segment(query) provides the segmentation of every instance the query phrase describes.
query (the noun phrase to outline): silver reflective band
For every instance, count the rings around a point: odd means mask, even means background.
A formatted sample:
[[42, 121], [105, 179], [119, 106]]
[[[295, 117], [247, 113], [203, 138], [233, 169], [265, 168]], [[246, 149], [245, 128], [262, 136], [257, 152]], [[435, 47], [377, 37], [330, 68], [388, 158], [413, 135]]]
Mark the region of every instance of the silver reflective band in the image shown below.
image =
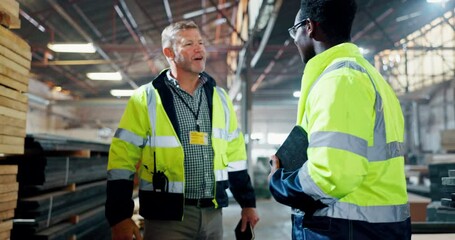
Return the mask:
[[239, 161], [229, 162], [227, 169], [229, 173], [230, 172], [245, 170], [247, 169], [247, 161], [245, 160], [241, 160]]
[[321, 147], [327, 147], [334, 148], [351, 152], [361, 156], [368, 159], [370, 162], [375, 161], [380, 161], [387, 160], [392, 158], [399, 157], [404, 155], [404, 143], [398, 142], [393, 142], [385, 144], [381, 144], [379, 141], [375, 146], [369, 147], [367, 145], [367, 141], [356, 136], [344, 133], [338, 132], [316, 132], [311, 135], [311, 140], [309, 146], [310, 148]]
[[[169, 192], [172, 193], [183, 193], [183, 186], [184, 186], [183, 182], [169, 182]], [[143, 179], [140, 179], [139, 188], [140, 190], [145, 191], [152, 191], [154, 190], [152, 181], [151, 183]]]
[[112, 169], [107, 171], [107, 179], [108, 181], [115, 180], [128, 180], [132, 181], [134, 178], [134, 176], [135, 172], [127, 170], [121, 169]]
[[338, 132], [315, 132], [311, 134], [309, 145], [309, 148], [322, 147], [327, 147], [339, 149], [351, 152], [366, 158], [367, 156], [367, 141], [356, 136], [344, 133]]
[[215, 138], [222, 139], [226, 141], [228, 141], [229, 137], [229, 136], [228, 132], [224, 129], [217, 128], [213, 128], [212, 131], [212, 136]]
[[318, 210], [314, 213], [314, 216], [326, 216], [334, 218], [341, 218], [346, 219], [346, 215], [349, 220], [366, 221], [372, 223], [380, 223], [401, 222], [406, 220], [410, 215], [409, 208], [408, 204], [397, 205], [379, 206], [360, 206], [344, 202], [337, 202], [324, 209]]
[[232, 133], [228, 135], [228, 141], [231, 141], [235, 139], [239, 136], [240, 130], [238, 127], [237, 129], [232, 132]]
[[178, 139], [174, 136], [159, 136], [151, 137], [153, 136], [148, 136], [147, 146], [154, 147], [161, 147], [166, 148], [179, 147], [180, 145], [180, 143]]
[[308, 162], [307, 161], [299, 171], [299, 178], [302, 189], [304, 189], [306, 193], [314, 199], [319, 200], [328, 206], [328, 207], [315, 212], [314, 216], [326, 216], [345, 219], [365, 221], [376, 223], [383, 222], [398, 222], [406, 220], [410, 215], [408, 204], [381, 206], [359, 206], [351, 203], [339, 202], [339, 200], [326, 194], [317, 186], [309, 175], [307, 166]]
[[228, 179], [228, 171], [224, 169], [225, 170], [215, 170], [215, 181], [227, 181]]
[[146, 140], [140, 136], [128, 130], [120, 128], [118, 128], [115, 133], [114, 137], [117, 138], [118, 138], [124, 141], [132, 144], [138, 147], [142, 148], [145, 146]]

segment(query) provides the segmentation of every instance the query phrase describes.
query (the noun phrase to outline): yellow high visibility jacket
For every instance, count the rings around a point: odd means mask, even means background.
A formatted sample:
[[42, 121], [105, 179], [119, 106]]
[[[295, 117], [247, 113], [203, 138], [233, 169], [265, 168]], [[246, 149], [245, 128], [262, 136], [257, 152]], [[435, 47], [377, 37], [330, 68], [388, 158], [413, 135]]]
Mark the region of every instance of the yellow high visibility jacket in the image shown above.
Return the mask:
[[[361, 54], [356, 45], [349, 43], [343, 43], [330, 48], [312, 58], [307, 64], [303, 75], [297, 120], [297, 124], [302, 126], [308, 134], [308, 159], [298, 171], [286, 172], [279, 168], [272, 176], [269, 187], [273, 195], [279, 202], [304, 211], [305, 215], [327, 217], [337, 219], [361, 221], [366, 226], [373, 228], [380, 224], [382, 229], [395, 229], [402, 226], [396, 222], [406, 223], [410, 217], [404, 170], [403, 143], [404, 139], [404, 120], [399, 102], [392, 89], [376, 70]], [[406, 232], [411, 229], [401, 229]]]
[[[106, 207], [106, 215], [111, 225], [132, 216], [131, 201], [132, 181], [138, 164], [140, 208], [140, 214], [147, 219], [176, 220], [182, 220], [183, 214], [185, 181], [184, 156], [183, 147], [179, 139], [178, 124], [171, 92], [165, 83], [166, 79], [166, 70], [150, 83], [140, 87], [129, 100], [110, 148], [108, 168], [108, 187]], [[213, 201], [215, 207], [222, 207], [227, 206], [228, 200], [225, 191], [230, 182], [233, 195], [242, 207], [255, 207], [254, 191], [246, 170], [246, 154], [243, 136], [237, 125], [237, 119], [230, 99], [224, 90], [216, 86], [214, 81], [206, 72], [200, 75], [208, 79], [203, 87], [208, 100], [211, 113], [212, 131], [210, 135], [214, 152], [215, 197]], [[153, 183], [153, 172], [163, 172], [168, 181], [165, 191], [155, 189]], [[119, 207], [129, 209], [119, 211]]]
[[299, 178], [302, 189], [314, 199], [322, 201], [327, 207], [316, 211], [314, 215], [379, 223], [396, 222], [403, 221], [410, 216], [407, 196], [403, 156], [404, 122], [400, 104], [393, 90], [377, 71], [361, 54], [356, 45], [349, 43], [345, 43], [333, 47], [319, 54], [308, 62], [303, 76], [297, 121], [309, 134], [308, 160], [299, 171]]

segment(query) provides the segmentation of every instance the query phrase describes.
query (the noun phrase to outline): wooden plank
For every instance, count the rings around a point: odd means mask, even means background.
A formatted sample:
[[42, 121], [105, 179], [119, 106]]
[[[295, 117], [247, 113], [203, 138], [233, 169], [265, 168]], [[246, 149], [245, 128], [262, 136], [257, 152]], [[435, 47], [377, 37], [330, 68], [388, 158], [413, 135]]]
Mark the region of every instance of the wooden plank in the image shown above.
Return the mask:
[[16, 174], [10, 174], [6, 175], [0, 175], [0, 184], [11, 183], [13, 183], [17, 181], [17, 178]]
[[26, 120], [20, 119], [14, 117], [10, 117], [2, 115], [0, 115], [0, 128], [2, 128], [6, 126], [11, 126], [20, 128], [25, 129], [26, 127]]
[[11, 210], [1, 211], [0, 212], [0, 223], [3, 220], [10, 219], [14, 217], [14, 211], [12, 208]]
[[18, 172], [18, 166], [16, 165], [0, 165], [0, 175], [15, 174], [19, 173]]
[[[16, 137], [24, 138], [26, 134], [26, 130], [25, 128], [21, 128], [10, 126], [2, 126], [2, 124], [0, 124], [0, 133], [1, 135], [5, 135], [9, 136]], [[5, 145], [22, 146], [23, 148], [24, 144], [5, 143], [0, 143], [0, 145]], [[1, 109], [1, 105], [0, 107]]]
[[1, 55], [0, 56], [0, 61], [2, 64], [3, 65], [16, 71], [21, 74], [29, 76], [29, 69], [26, 68], [20, 65], [5, 57]]
[[[23, 103], [28, 103], [28, 97], [25, 95], [17, 91], [0, 85], [0, 96], [4, 96], [9, 98], [11, 99], [15, 99]], [[13, 116], [11, 117], [15, 117], [15, 118], [17, 117]]]
[[29, 80], [29, 79], [28, 75], [24, 75], [17, 72], [12, 69], [9, 68], [0, 64], [0, 75], [2, 75], [8, 78], [14, 79], [15, 80], [28, 86]]
[[24, 146], [10, 145], [0, 144], [0, 153], [7, 154], [24, 154]]
[[29, 70], [30, 70], [31, 66], [31, 61], [14, 52], [8, 48], [4, 47], [5, 46], [0, 45], [0, 55], [2, 55], [6, 58], [7, 58], [20, 65], [24, 67]]
[[13, 0], [1, 0], [2, 4], [1, 3], [2, 7], [0, 9], [4, 9], [14, 16], [14, 17], [19, 18], [19, 3], [17, 1]]
[[18, 185], [17, 181], [16, 183], [12, 183], [4, 184], [0, 185], [0, 193], [15, 192], [19, 191], [18, 190], [19, 183]]
[[[16, 117], [20, 119], [25, 120], [27, 119], [27, 112], [23, 112], [19, 111], [9, 108], [1, 106], [0, 107], [0, 115], [3, 115], [11, 117]], [[18, 135], [21, 136], [23, 135]]]
[[1, 193], [0, 196], [0, 203], [3, 202], [16, 201], [18, 198], [18, 193], [16, 192], [10, 192], [8, 193]]
[[11, 29], [19, 29], [20, 27], [20, 19], [16, 17], [12, 16], [13, 15], [7, 12], [8, 11], [2, 10], [0, 8], [0, 25], [2, 25]]
[[27, 59], [31, 61], [32, 57], [31, 53], [31, 49], [28, 43], [24, 40], [15, 34], [11, 31], [5, 28], [0, 26], [0, 45], [2, 45], [12, 50]]
[[[26, 140], [22, 137], [17, 137], [4, 135], [0, 134], [0, 144], [5, 144], [20, 145], [24, 145], [25, 141]], [[1, 125], [0, 123], [0, 127], [4, 127]]]
[[13, 201], [1, 202], [0, 203], [0, 211], [5, 211], [13, 209], [15, 209], [17, 205], [17, 201], [15, 200], [11, 200]]
[[0, 239], [10, 239], [10, 232], [9, 230], [7, 231], [0, 232]]
[[1, 75], [0, 76], [0, 85], [3, 85], [10, 88], [17, 90], [21, 92], [27, 92], [28, 90], [28, 85], [22, 83], [14, 79]]
[[14, 99], [11, 99], [0, 95], [0, 106], [8, 107], [22, 112], [27, 112], [28, 110], [28, 104], [24, 103], [21, 102]]
[[0, 232], [7, 231], [7, 230], [11, 230], [13, 225], [12, 219], [11, 221], [0, 222]]

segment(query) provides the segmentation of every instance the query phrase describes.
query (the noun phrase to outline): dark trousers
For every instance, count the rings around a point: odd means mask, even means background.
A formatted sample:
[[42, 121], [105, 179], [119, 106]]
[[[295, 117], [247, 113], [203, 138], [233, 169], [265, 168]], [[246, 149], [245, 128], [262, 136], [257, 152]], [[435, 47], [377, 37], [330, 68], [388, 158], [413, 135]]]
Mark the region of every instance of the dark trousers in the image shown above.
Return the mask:
[[349, 220], [315, 216], [305, 219], [304, 215], [298, 215], [292, 214], [292, 239], [295, 240], [385, 240], [411, 240], [411, 224], [409, 218], [403, 222], [385, 223], [370, 223], [362, 221]]

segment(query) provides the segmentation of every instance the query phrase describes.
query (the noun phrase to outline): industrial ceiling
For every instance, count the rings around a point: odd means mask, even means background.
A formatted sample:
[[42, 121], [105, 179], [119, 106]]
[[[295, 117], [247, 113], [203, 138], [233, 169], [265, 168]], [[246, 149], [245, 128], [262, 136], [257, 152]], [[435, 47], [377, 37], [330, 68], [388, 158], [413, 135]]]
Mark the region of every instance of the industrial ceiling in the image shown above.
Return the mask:
[[[241, 75], [238, 65], [228, 61], [229, 56], [241, 58], [244, 51], [243, 77], [247, 79], [253, 93], [253, 104], [284, 103], [294, 103], [298, 100], [292, 96], [293, 91], [299, 90], [301, 76], [303, 68], [298, 52], [288, 34], [287, 29], [292, 26], [300, 1], [296, 0], [266, 0], [262, 1], [224, 0], [111, 0], [17, 0], [20, 4], [21, 28], [13, 31], [26, 40], [32, 48], [32, 77], [53, 87], [57, 87], [77, 99], [96, 99], [115, 98], [109, 94], [111, 89], [132, 89], [148, 82], [167, 65], [161, 51], [161, 31], [170, 23], [186, 19], [195, 21], [200, 27], [209, 53], [206, 70], [210, 74], [215, 77], [219, 85], [229, 89], [233, 86], [233, 81], [228, 79]], [[365, 57], [373, 62], [374, 55], [382, 50], [400, 48], [399, 40], [446, 12], [454, 9], [455, 1], [450, 0], [442, 4], [431, 4], [424, 0], [357, 0], [359, 7], [352, 31], [352, 41], [366, 50]], [[97, 49], [96, 53], [89, 54], [69, 53], [56, 53], [47, 48], [48, 43], [70, 43], [93, 43]], [[94, 81], [87, 78], [86, 73], [99, 71], [120, 72], [123, 77], [123, 81]], [[246, 31], [246, 25], [238, 22], [246, 16], [250, 17], [250, 29]], [[243, 8], [248, 4], [249, 10]]]

